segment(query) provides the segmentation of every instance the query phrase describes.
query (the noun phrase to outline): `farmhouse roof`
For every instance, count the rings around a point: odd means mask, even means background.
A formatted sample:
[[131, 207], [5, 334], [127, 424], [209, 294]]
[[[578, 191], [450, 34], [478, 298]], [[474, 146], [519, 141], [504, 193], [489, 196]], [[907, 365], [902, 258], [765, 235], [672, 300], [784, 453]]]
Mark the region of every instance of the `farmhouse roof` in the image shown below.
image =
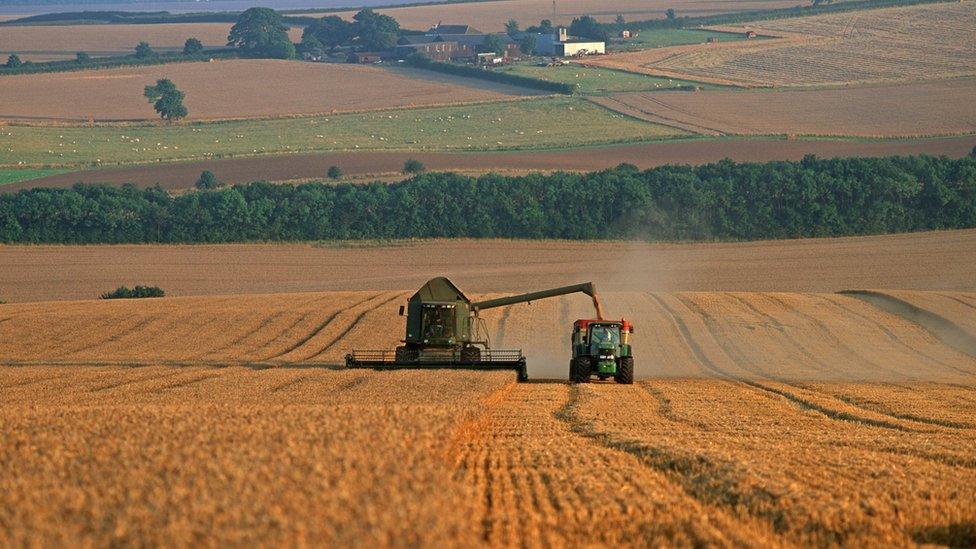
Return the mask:
[[446, 34], [469, 35], [477, 35], [484, 34], [479, 30], [474, 28], [469, 25], [451, 24], [446, 25], [439, 23], [435, 26], [430, 28], [427, 32], [429, 34]]

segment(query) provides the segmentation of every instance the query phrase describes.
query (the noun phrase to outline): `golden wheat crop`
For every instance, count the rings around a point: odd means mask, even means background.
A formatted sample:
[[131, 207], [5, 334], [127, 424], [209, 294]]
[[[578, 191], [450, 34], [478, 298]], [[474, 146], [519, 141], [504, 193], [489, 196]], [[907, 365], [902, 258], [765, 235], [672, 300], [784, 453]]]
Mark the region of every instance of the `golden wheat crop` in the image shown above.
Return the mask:
[[[315, 544], [552, 546], [557, 545], [737, 545], [971, 543], [973, 539], [976, 428], [947, 419], [976, 407], [976, 388], [940, 384], [789, 384], [771, 381], [658, 379], [628, 387], [613, 385], [569, 386], [558, 382], [515, 384], [509, 373], [336, 371], [319, 368], [270, 368], [186, 366], [9, 366], [0, 368], [0, 539], [3, 545], [205, 544]], [[890, 411], [861, 402], [865, 395], [884, 400]]]

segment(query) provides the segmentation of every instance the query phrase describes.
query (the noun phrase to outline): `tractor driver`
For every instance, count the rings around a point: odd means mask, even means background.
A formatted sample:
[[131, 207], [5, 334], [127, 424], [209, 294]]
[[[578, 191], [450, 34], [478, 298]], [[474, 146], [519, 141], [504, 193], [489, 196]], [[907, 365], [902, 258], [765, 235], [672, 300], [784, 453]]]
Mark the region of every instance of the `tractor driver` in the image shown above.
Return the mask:
[[446, 308], [436, 307], [426, 308], [424, 323], [426, 330], [425, 339], [437, 339], [447, 337], [453, 337], [452, 315], [448, 312], [454, 312]]
[[614, 327], [606, 326], [594, 326], [591, 331], [592, 342], [598, 345], [617, 346], [618, 342], [618, 335], [617, 331]]

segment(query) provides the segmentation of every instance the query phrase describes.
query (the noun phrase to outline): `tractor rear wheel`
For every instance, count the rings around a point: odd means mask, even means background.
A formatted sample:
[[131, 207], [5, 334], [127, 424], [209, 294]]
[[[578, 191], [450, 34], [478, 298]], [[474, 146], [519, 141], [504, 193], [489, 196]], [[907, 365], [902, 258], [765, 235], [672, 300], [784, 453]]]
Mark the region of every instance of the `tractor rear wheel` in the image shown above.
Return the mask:
[[575, 368], [575, 378], [573, 381], [576, 383], [588, 383], [591, 375], [591, 362], [589, 357], [577, 357], [575, 360], [576, 367]]
[[634, 377], [634, 357], [623, 357], [619, 359], [618, 371], [614, 378], [617, 383], [624, 384], [632, 384]]

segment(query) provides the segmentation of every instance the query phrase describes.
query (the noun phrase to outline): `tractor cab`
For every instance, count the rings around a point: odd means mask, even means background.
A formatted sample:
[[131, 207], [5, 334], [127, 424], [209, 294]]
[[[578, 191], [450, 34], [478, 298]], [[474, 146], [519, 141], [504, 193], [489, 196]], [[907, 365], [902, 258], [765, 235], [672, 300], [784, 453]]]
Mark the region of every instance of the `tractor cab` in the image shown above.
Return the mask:
[[571, 341], [572, 349], [572, 359], [570, 365], [570, 380], [578, 383], [586, 382], [594, 375], [603, 380], [613, 377], [618, 383], [633, 383], [633, 357], [630, 342], [633, 326], [625, 320], [616, 321], [581, 319], [575, 322]]

